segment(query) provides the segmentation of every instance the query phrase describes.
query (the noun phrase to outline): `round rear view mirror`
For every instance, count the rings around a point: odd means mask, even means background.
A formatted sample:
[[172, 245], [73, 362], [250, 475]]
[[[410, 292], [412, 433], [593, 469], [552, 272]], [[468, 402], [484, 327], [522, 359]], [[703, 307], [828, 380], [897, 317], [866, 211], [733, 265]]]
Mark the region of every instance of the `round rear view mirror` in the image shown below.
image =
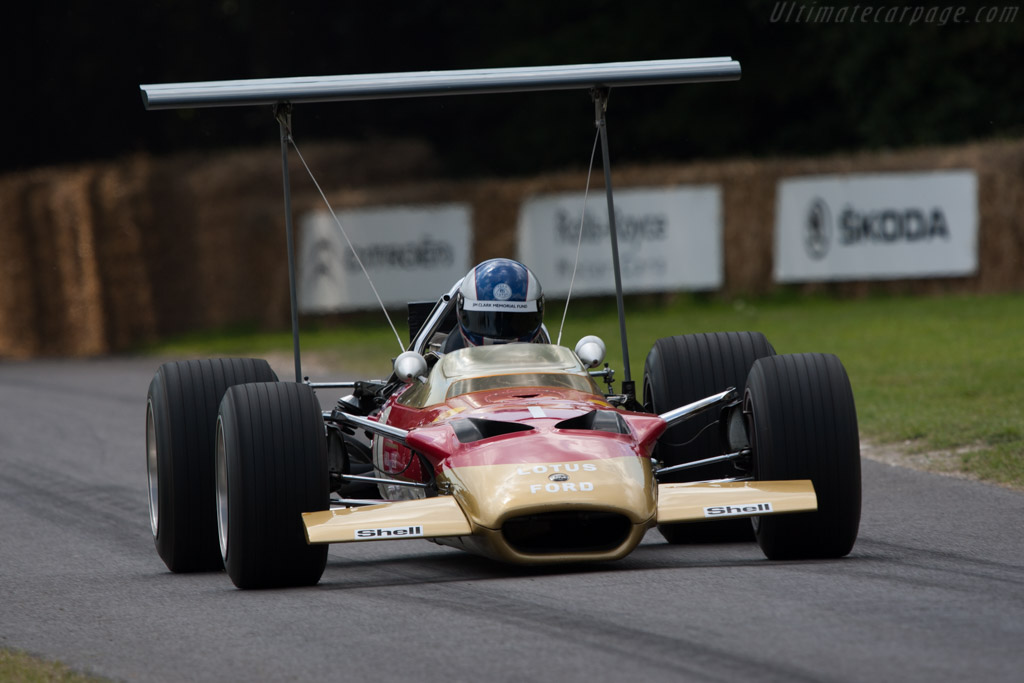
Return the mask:
[[588, 335], [579, 340], [575, 347], [575, 353], [587, 368], [596, 368], [604, 361], [606, 350], [604, 342], [598, 337], [594, 335]]
[[396, 375], [403, 381], [407, 383], [411, 383], [418, 380], [424, 379], [428, 369], [426, 360], [422, 355], [414, 351], [407, 351], [400, 354], [394, 361], [394, 370]]

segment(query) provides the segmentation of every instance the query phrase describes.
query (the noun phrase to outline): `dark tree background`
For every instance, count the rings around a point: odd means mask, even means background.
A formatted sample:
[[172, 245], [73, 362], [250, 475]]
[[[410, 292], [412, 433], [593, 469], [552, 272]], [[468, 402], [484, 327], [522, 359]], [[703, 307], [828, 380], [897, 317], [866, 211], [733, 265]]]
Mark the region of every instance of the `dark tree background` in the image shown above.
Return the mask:
[[[0, 171], [123, 156], [140, 150], [156, 154], [276, 142], [277, 128], [270, 111], [262, 108], [145, 112], [138, 91], [138, 84], [247, 78], [536, 65], [731, 55], [743, 63], [743, 80], [734, 83], [621, 89], [612, 93], [609, 114], [615, 161], [649, 161], [753, 155], [814, 154], [861, 148], [898, 147], [1024, 134], [1024, 15], [1009, 23], [788, 23], [771, 18], [793, 4], [773, 0], [711, 1], [602, 0], [545, 2], [498, 0], [382, 0], [355, 2], [344, 0], [57, 0], [45, 3], [21, 3], [4, 28], [5, 135]], [[583, 91], [299, 106], [294, 114], [297, 140], [411, 137], [431, 141], [447, 175], [528, 173], [585, 164], [592, 135], [592, 105]], [[965, 17], [973, 19], [977, 6], [1015, 8], [1017, 4], [991, 0], [966, 4]], [[920, 0], [899, 3], [879, 0], [874, 8], [951, 5]], [[806, 0], [795, 7], [850, 6], [842, 0]]]

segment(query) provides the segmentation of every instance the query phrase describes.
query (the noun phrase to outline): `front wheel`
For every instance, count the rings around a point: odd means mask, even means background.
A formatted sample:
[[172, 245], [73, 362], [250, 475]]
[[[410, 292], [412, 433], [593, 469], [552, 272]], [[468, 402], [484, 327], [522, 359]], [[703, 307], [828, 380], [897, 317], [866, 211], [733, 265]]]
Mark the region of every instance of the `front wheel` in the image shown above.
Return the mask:
[[262, 588], [311, 585], [318, 583], [326, 565], [327, 545], [307, 545], [301, 513], [329, 509], [329, 478], [325, 428], [319, 403], [311, 388], [299, 383], [279, 382], [238, 385], [227, 390], [221, 403], [216, 432], [216, 505], [218, 538], [225, 568], [233, 583], [240, 588]]
[[765, 556], [775, 560], [843, 557], [851, 551], [858, 533], [861, 505], [861, 488], [859, 438], [854, 398], [848, 377], [839, 359], [833, 355], [807, 353], [761, 358], [754, 363], [747, 382], [743, 405], [757, 480], [811, 479], [819, 505], [816, 512], [754, 518], [755, 537]]

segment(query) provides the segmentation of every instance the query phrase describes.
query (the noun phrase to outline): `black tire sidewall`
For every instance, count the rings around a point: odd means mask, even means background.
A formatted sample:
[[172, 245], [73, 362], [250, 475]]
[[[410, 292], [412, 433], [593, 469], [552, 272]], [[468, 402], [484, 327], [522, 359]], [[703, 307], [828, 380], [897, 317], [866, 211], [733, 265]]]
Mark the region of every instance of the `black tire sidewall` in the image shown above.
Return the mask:
[[[171, 426], [170, 404], [167, 395], [162, 367], [151, 381], [147, 398], [147, 410], [152, 410], [154, 423], [154, 438], [158, 456], [156, 460], [157, 486], [157, 528], [154, 534], [154, 543], [160, 556], [171, 571], [187, 571], [191, 569], [214, 568], [218, 565], [210, 554], [198, 561], [188, 562], [182, 553], [175, 553], [176, 530], [185, 528], [187, 521], [179, 512], [180, 508], [175, 503], [175, 475], [174, 458], [159, 456], [171, 452]], [[150, 484], [147, 477], [147, 493]]]
[[214, 486], [213, 453], [217, 408], [226, 389], [234, 383], [257, 381], [277, 381], [277, 376], [264, 359], [232, 358], [168, 362], [160, 366], [152, 379], [147, 396], [147, 408], [152, 405], [157, 453], [157, 500], [158, 522], [154, 540], [159, 556], [172, 572], [218, 571], [223, 568], [217, 537]]
[[848, 377], [839, 359], [831, 354], [794, 354], [758, 360], [751, 371], [744, 397], [744, 409], [748, 414], [749, 434], [757, 480], [811, 479], [819, 503], [817, 512], [759, 517], [754, 524], [756, 539], [767, 557], [773, 560], [844, 557], [852, 549], [858, 533], [861, 504], [859, 438], [854, 400]]
[[228, 575], [238, 588], [265, 588], [312, 585], [318, 582], [326, 566], [327, 545], [308, 545], [300, 513], [327, 509], [329, 505], [329, 479], [327, 465], [326, 437], [319, 404], [311, 388], [301, 384], [281, 382], [239, 385], [228, 389], [221, 404], [219, 418], [223, 432], [227, 480], [228, 512], [227, 554], [223, 559]]

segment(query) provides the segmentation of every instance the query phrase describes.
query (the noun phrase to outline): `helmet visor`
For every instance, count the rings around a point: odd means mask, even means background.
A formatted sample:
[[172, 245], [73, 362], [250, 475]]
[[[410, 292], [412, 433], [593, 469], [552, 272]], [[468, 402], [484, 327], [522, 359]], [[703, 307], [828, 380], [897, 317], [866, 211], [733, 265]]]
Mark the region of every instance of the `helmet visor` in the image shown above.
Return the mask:
[[459, 321], [463, 328], [471, 337], [475, 336], [512, 341], [531, 341], [536, 335], [543, 321], [543, 302], [536, 302], [535, 310], [518, 311], [496, 310], [461, 310], [459, 316]]

